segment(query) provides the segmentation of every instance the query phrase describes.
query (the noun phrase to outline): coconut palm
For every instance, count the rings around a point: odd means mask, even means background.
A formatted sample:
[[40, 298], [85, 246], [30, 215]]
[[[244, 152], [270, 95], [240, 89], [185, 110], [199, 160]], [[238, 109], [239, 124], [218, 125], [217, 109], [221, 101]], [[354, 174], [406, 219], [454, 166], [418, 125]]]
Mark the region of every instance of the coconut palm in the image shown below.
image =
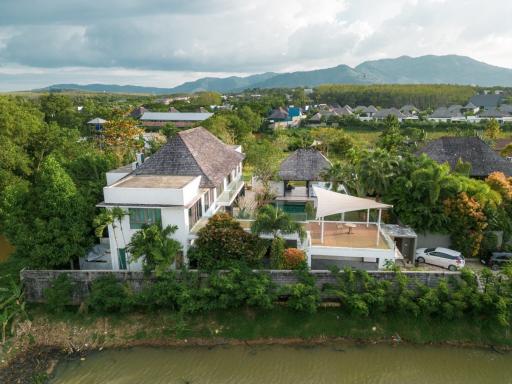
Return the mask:
[[127, 248], [132, 256], [133, 261], [137, 261], [143, 258], [143, 268], [146, 273], [153, 271], [158, 275], [167, 271], [175, 260], [178, 253], [182, 248], [180, 243], [169, 237], [177, 231], [178, 226], [169, 226], [162, 228], [158, 225], [154, 224], [149, 226], [146, 225], [140, 230], [134, 234]]
[[258, 235], [262, 233], [271, 233], [275, 238], [282, 234], [288, 234], [297, 233], [302, 240], [305, 236], [305, 231], [301, 224], [293, 220], [287, 213], [272, 205], [266, 205], [258, 210], [256, 218], [251, 227], [252, 232]]
[[399, 164], [397, 158], [386, 151], [381, 149], [377, 149], [372, 152], [366, 152], [362, 157], [358, 165], [358, 173], [365, 188], [367, 193], [371, 195], [376, 195], [377, 199], [388, 190], [392, 180], [396, 175]]

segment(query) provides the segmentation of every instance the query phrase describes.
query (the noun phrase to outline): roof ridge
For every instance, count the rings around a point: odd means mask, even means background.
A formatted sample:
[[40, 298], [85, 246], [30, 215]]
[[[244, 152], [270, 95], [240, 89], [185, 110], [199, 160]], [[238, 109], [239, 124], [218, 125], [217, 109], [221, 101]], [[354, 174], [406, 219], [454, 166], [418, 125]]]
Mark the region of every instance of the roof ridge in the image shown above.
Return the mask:
[[[214, 184], [216, 183], [212, 180], [210, 178], [205, 171], [201, 165], [197, 160], [192, 149], [188, 144], [186, 140], [183, 139], [182, 134], [199, 130], [198, 128], [205, 129], [202, 127], [194, 127], [194, 128], [183, 131], [178, 132], [179, 139], [180, 139], [187, 149], [191, 155], [195, 163], [200, 170], [203, 175], [208, 181], [209, 183]], [[188, 136], [189, 134], [185, 135]]]

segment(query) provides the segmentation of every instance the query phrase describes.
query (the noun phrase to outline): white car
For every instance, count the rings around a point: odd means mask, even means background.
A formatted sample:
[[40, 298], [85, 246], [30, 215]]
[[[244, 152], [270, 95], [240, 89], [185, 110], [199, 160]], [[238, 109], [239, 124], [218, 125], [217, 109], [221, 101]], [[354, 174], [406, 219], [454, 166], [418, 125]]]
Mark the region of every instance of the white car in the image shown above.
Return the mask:
[[464, 257], [460, 252], [446, 248], [440, 247], [435, 248], [421, 248], [416, 250], [416, 256], [415, 260], [419, 263], [425, 263], [449, 269], [451, 271], [455, 271], [465, 266], [465, 261]]

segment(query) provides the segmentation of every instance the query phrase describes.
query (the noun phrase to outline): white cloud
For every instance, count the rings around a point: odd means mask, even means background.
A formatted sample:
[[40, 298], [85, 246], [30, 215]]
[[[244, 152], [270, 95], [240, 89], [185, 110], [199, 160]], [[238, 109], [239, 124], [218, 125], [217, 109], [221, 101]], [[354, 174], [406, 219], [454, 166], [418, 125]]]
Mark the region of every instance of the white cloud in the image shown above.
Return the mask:
[[356, 65], [364, 60], [405, 55], [442, 54], [467, 55], [496, 65], [511, 66], [511, 57], [507, 48], [512, 41], [512, 25], [508, 19], [512, 11], [512, 2], [488, 0], [483, 7], [480, 0], [258, 0], [248, 2], [233, 0], [106, 0], [100, 1], [64, 0], [2, 0], [0, 7], [0, 64], [4, 68], [40, 68], [49, 78], [58, 80], [61, 68], [76, 68], [65, 72], [65, 80], [84, 83], [84, 68], [92, 68], [104, 78], [112, 77], [112, 82], [120, 80], [115, 74], [120, 67], [146, 74], [127, 82], [149, 84], [155, 76], [170, 82], [197, 73], [252, 73], [268, 71], [304, 70], [341, 64]]

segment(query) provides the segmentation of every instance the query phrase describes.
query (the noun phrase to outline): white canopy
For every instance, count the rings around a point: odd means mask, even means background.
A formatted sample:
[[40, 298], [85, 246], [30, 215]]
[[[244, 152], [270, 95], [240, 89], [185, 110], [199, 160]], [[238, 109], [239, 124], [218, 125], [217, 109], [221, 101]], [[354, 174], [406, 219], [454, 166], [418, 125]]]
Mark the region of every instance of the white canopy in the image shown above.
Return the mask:
[[321, 188], [313, 185], [314, 194], [317, 196], [317, 212], [316, 217], [321, 218], [332, 215], [348, 212], [373, 209], [385, 209], [392, 208], [392, 205], [380, 203], [370, 199], [361, 198], [339, 193]]
[[101, 118], [95, 118], [91, 120], [87, 123], [90, 124], [95, 124], [93, 125], [99, 124], [103, 124], [107, 122], [107, 121]]

